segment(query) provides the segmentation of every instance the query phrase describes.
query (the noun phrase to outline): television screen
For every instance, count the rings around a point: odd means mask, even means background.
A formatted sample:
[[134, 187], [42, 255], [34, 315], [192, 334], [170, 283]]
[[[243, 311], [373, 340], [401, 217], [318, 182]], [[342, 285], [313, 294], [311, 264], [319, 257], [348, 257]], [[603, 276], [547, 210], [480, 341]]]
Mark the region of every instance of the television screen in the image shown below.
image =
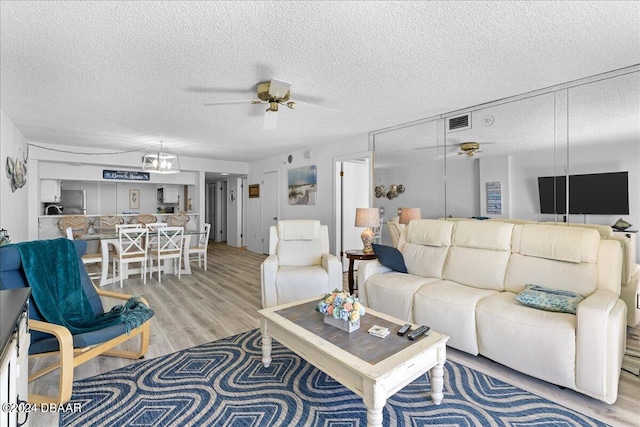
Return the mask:
[[[615, 172], [609, 173], [574, 175], [569, 175], [569, 214], [600, 214], [604, 215], [629, 214], [628, 176], [628, 172]], [[539, 177], [538, 179], [541, 213], [551, 213], [566, 214], [566, 179], [563, 175], [556, 177]]]

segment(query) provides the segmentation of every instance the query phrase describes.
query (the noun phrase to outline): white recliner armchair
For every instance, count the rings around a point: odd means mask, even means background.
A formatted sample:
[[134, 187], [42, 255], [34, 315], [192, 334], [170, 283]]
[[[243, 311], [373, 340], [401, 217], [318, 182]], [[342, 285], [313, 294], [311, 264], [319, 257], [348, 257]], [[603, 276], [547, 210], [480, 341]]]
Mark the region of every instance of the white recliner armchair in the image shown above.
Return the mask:
[[266, 308], [330, 292], [337, 288], [342, 290], [342, 265], [337, 257], [329, 253], [329, 247], [328, 226], [320, 224], [319, 220], [285, 220], [278, 222], [277, 226], [270, 226], [269, 255], [261, 266], [262, 307]]

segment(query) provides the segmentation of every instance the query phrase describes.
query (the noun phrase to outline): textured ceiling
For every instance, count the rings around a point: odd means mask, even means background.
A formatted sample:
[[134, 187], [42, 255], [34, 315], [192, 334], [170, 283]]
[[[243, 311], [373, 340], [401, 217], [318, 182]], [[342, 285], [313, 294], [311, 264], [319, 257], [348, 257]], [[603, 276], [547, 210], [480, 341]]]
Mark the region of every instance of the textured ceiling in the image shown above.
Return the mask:
[[[0, 105], [28, 141], [114, 150], [145, 149], [164, 141], [164, 147], [183, 155], [224, 160], [250, 161], [365, 135], [370, 131], [475, 105], [640, 63], [640, 2], [459, 2], [195, 2], [140, 2], [4, 1], [0, 2]], [[299, 105], [296, 110], [280, 109], [277, 130], [262, 130], [263, 105], [240, 104], [206, 107], [202, 103], [255, 99], [256, 83], [273, 78], [291, 82], [292, 99], [336, 109], [340, 112]]]

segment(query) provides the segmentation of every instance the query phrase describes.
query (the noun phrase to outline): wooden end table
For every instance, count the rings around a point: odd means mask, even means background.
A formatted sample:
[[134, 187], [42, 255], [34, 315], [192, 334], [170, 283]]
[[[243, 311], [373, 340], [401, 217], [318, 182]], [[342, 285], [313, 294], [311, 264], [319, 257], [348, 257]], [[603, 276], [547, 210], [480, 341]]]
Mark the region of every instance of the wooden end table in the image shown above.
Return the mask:
[[354, 290], [356, 289], [354, 285], [355, 284], [354, 275], [354, 262], [357, 260], [372, 260], [377, 258], [374, 252], [370, 253], [365, 253], [361, 250], [346, 250], [346, 255], [349, 260], [348, 281], [349, 293], [353, 294]]

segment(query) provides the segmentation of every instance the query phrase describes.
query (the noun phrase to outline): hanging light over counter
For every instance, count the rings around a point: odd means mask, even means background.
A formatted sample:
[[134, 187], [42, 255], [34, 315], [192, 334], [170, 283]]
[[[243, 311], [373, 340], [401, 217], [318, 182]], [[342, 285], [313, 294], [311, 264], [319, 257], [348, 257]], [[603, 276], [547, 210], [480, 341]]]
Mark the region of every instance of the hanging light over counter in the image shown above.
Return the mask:
[[162, 151], [162, 142], [160, 142], [160, 151], [145, 154], [142, 161], [142, 170], [147, 172], [167, 174], [180, 172], [179, 157], [175, 154], [170, 154]]

